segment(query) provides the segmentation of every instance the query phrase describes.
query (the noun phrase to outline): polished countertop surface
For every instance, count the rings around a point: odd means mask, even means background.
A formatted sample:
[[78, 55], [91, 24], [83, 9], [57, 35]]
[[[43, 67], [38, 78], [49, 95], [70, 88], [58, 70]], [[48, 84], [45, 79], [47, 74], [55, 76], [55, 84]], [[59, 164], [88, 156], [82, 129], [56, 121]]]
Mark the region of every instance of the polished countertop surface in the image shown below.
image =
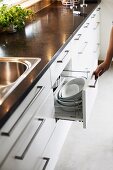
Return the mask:
[[94, 3], [88, 4], [89, 5], [85, 8], [80, 9], [83, 14], [84, 11], [86, 15], [78, 16], [74, 14], [70, 8], [62, 5], [61, 2], [54, 2], [53, 4], [40, 11], [36, 14], [35, 20], [31, 23], [28, 24], [23, 31], [11, 34], [12, 33], [2, 33], [0, 36], [0, 57], [32, 57], [41, 58], [41, 62], [38, 65], [26, 78], [12, 93], [9, 98], [6, 99], [6, 100], [0, 108], [0, 114], [3, 115], [1, 120], [0, 121], [0, 127], [2, 123], [3, 122], [7, 120], [8, 118], [24, 98], [36, 83], [59, 54], [72, 37], [77, 31], [85, 21], [89, 15], [93, 12], [93, 10], [97, 7], [98, 3]]

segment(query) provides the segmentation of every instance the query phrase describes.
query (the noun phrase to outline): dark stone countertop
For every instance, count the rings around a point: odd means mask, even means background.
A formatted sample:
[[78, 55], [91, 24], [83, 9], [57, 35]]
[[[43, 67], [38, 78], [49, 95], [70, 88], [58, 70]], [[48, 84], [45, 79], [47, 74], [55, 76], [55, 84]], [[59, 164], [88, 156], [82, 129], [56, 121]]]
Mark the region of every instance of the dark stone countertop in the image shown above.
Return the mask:
[[[36, 19], [31, 23], [26, 26], [24, 31], [19, 32], [11, 34], [2, 33], [0, 36], [0, 57], [37, 57], [41, 58], [41, 62], [38, 65], [24, 80], [12, 93], [0, 107], [0, 116], [1, 118], [0, 123], [0, 127], [4, 123], [17, 107], [40, 78], [55, 59], [68, 42], [81, 26], [97, 6], [99, 4], [97, 3], [90, 3], [84, 10], [87, 15], [83, 16], [77, 16], [73, 13], [71, 9], [66, 7], [61, 4], [61, 2], [56, 2], [42, 10], [36, 14]], [[81, 7], [81, 12], [83, 12], [82, 9]], [[31, 81], [31, 76], [32, 78], [32, 84]]]

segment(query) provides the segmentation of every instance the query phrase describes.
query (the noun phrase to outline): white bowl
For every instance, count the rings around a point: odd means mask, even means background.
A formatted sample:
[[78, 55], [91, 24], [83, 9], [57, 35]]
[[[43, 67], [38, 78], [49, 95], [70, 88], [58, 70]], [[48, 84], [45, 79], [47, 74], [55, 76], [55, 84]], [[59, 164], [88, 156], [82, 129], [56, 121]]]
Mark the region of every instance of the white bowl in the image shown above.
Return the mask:
[[68, 100], [72, 100], [70, 99], [74, 100], [74, 98], [76, 98], [80, 97], [81, 93], [81, 91], [82, 91], [85, 84], [85, 80], [82, 78], [76, 78], [74, 79], [73, 79], [69, 81], [60, 89], [59, 94], [59, 98], [65, 100], [65, 99]]
[[63, 105], [72, 106], [78, 105], [82, 100], [81, 97], [77, 98], [69, 99], [64, 99], [59, 96], [59, 92], [58, 91], [56, 98], [56, 99], [58, 102], [59, 103]]

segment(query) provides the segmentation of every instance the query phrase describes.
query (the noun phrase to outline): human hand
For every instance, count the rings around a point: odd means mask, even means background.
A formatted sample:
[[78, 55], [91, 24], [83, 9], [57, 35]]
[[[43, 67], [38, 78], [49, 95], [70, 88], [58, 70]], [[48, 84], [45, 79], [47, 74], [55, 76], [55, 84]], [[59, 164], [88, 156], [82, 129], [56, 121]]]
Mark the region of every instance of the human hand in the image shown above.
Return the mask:
[[109, 66], [107, 63], [104, 62], [100, 64], [93, 73], [94, 76], [95, 74], [95, 79], [96, 79], [100, 76], [107, 70], [108, 70]]

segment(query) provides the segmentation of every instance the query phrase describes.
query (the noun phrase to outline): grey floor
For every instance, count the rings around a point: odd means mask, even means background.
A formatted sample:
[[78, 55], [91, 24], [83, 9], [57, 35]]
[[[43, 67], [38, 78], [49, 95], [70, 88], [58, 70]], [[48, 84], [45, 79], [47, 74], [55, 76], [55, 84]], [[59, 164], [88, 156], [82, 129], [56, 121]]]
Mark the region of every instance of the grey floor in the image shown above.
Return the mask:
[[54, 170], [113, 170], [113, 66], [105, 73], [99, 79], [99, 85], [97, 98], [94, 107], [87, 129], [83, 129], [81, 125], [82, 124], [77, 123], [77, 124], [74, 122], [68, 134], [67, 138], [61, 151], [61, 153], [56, 166]]

